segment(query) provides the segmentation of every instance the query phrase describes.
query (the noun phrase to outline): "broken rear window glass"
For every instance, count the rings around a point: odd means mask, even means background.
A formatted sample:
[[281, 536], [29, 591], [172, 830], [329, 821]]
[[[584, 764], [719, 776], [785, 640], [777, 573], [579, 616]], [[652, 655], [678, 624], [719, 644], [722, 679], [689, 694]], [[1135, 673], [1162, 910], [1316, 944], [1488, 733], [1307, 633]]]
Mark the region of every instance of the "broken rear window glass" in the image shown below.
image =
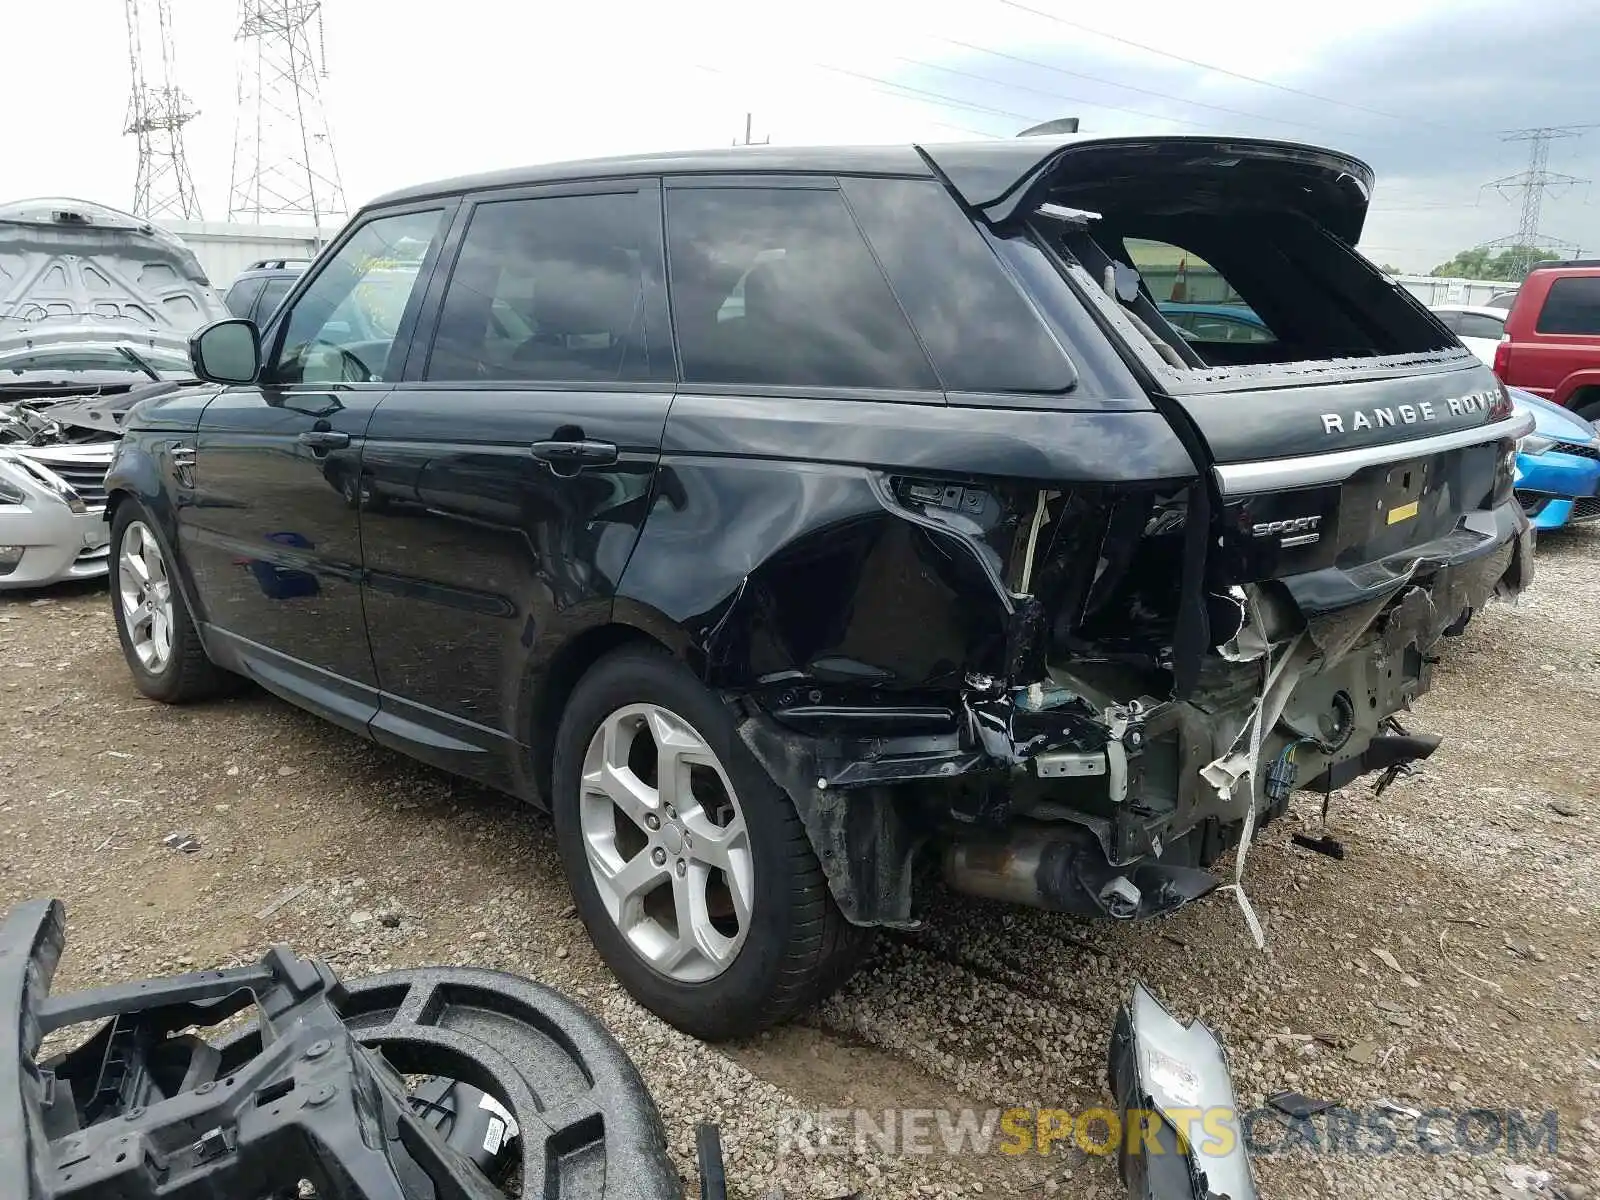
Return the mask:
[[[1105, 293], [1113, 296], [1143, 338], [1152, 343], [1167, 365], [1202, 369], [1406, 355], [1451, 349], [1432, 320], [1351, 248], [1303, 216], [1291, 212], [1243, 211], [1149, 215], [1106, 211], [1097, 220], [1041, 221], [1040, 228]], [[1120, 280], [1129, 266], [1137, 275], [1137, 292], [1104, 281]]]

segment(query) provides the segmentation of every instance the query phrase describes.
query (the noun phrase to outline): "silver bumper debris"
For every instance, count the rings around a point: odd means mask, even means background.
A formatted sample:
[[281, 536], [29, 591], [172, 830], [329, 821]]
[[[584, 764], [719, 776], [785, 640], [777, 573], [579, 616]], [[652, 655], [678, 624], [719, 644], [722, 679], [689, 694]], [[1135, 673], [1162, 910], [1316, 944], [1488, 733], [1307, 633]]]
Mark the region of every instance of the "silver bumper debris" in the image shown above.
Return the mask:
[[1129, 1196], [1140, 1200], [1256, 1200], [1256, 1193], [1233, 1088], [1220, 1042], [1200, 1020], [1184, 1026], [1141, 984], [1135, 983], [1132, 995], [1118, 1012], [1110, 1047], [1109, 1082], [1121, 1116], [1120, 1172]]

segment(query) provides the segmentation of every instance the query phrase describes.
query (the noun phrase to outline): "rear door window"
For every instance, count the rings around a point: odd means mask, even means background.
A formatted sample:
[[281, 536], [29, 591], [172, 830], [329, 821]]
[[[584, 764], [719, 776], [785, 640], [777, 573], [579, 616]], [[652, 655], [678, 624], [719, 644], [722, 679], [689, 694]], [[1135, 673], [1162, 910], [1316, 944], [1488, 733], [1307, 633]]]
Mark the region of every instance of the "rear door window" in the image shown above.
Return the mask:
[[224, 301], [226, 307], [233, 316], [243, 318], [251, 317], [256, 299], [261, 293], [264, 283], [262, 278], [256, 277], [238, 281], [231, 287]]
[[671, 377], [670, 353], [651, 357], [646, 338], [646, 273], [659, 276], [659, 209], [653, 202], [657, 193], [628, 192], [558, 195], [483, 203], [475, 207], [442, 303], [437, 330], [425, 377], [431, 380], [483, 381], [638, 382]]
[[1574, 277], [1558, 278], [1553, 282], [1536, 324], [1536, 332], [1544, 334], [1591, 335], [1600, 334], [1600, 277]]
[[694, 384], [936, 390], [939, 380], [836, 188], [670, 187], [667, 193], [667, 244], [672, 307], [684, 382]]
[[276, 276], [268, 279], [262, 289], [255, 311], [256, 324], [260, 327], [265, 327], [273, 317], [299, 276]]
[[1461, 313], [1455, 330], [1460, 336], [1497, 340], [1504, 334], [1504, 322], [1494, 317], [1476, 313]]
[[937, 180], [846, 178], [840, 181], [844, 194], [928, 352], [945, 388], [954, 391], [993, 392], [1061, 392], [1076, 383], [1075, 367], [973, 226]]

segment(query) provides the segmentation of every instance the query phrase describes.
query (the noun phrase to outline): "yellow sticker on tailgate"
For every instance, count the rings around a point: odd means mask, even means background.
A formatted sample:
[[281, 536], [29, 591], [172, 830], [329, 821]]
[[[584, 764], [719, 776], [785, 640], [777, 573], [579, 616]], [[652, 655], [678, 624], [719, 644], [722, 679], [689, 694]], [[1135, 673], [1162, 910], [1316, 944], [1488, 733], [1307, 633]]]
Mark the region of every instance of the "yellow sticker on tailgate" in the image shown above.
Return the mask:
[[1413, 501], [1395, 508], [1387, 514], [1387, 524], [1392, 525], [1417, 517], [1419, 510], [1420, 501]]

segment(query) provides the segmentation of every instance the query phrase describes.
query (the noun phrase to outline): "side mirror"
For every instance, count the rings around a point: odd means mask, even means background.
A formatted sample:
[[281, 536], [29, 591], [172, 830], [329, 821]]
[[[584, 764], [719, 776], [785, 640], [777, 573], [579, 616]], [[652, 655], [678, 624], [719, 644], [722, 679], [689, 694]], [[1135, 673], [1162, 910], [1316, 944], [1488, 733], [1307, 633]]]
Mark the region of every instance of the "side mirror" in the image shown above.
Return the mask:
[[219, 321], [204, 327], [191, 337], [189, 343], [190, 358], [197, 377], [207, 381], [225, 384], [246, 384], [256, 381], [261, 365], [259, 334], [252, 321], [234, 318]]

